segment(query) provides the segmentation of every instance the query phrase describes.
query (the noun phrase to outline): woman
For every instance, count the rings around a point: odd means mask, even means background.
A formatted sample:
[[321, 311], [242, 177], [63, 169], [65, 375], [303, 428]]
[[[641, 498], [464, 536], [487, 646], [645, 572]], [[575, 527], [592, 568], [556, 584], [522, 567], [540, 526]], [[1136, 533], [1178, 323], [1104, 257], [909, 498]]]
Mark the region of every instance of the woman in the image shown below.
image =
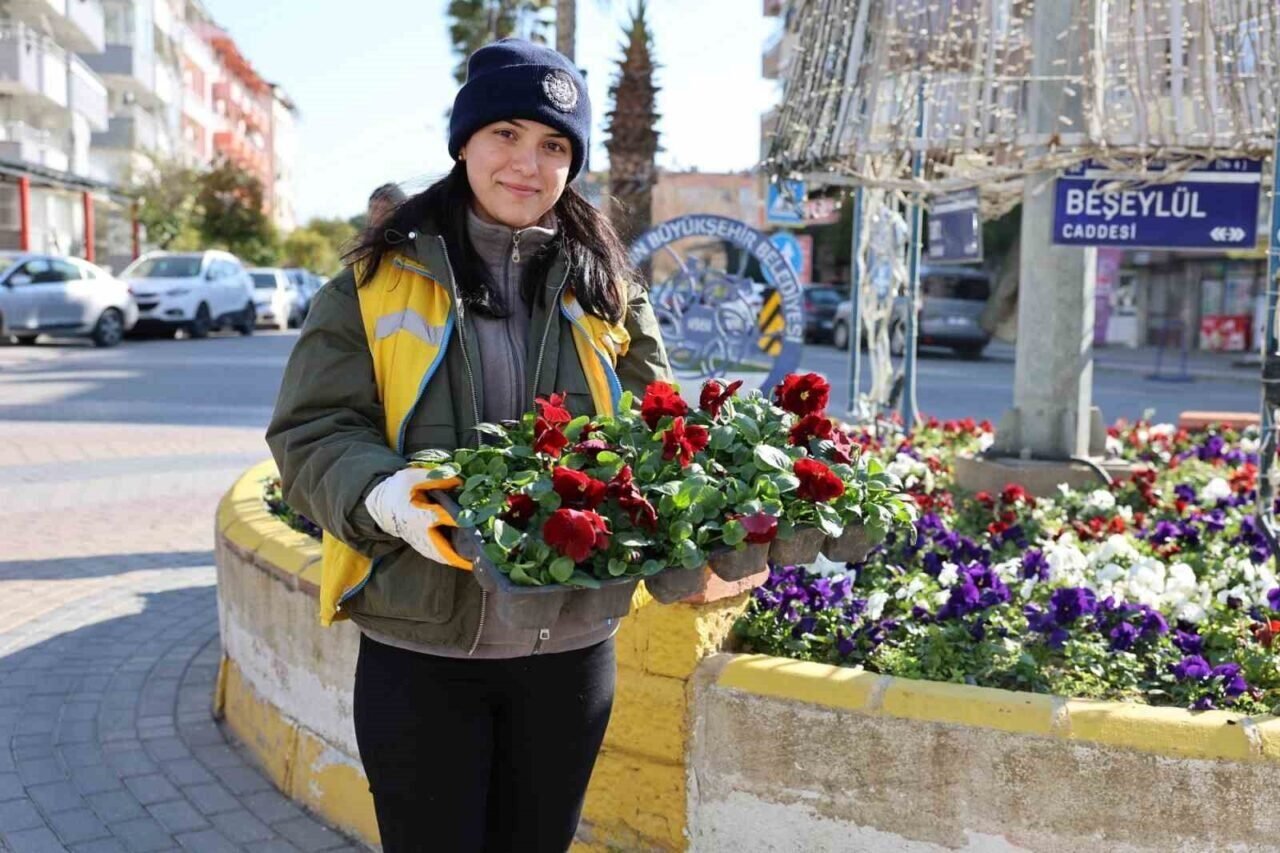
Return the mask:
[[355, 729], [386, 851], [564, 851], [570, 843], [613, 701], [615, 619], [596, 623], [567, 607], [553, 625], [523, 631], [502, 623], [445, 534], [454, 521], [433, 502], [409, 499], [423, 472], [406, 467], [406, 457], [428, 448], [453, 450], [482, 442], [476, 423], [520, 418], [539, 398], [563, 391], [572, 414], [593, 414], [617, 404], [618, 388], [640, 395], [652, 380], [669, 378], [668, 362], [647, 296], [609, 223], [570, 186], [588, 152], [591, 112], [583, 77], [560, 53], [511, 38], [477, 50], [451, 114], [449, 149], [457, 163], [448, 177], [399, 205], [380, 227], [370, 228], [347, 258], [352, 266], [322, 289], [290, 358], [267, 439], [280, 469], [287, 502], [326, 529], [320, 619], [351, 618], [362, 631], [354, 694]]

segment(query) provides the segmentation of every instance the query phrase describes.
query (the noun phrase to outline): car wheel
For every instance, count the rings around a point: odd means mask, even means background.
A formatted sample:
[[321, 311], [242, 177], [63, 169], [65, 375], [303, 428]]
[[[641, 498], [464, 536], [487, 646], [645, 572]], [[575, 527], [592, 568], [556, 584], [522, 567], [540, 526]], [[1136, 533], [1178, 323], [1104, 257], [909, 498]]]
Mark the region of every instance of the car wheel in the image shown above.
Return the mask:
[[205, 303], [201, 303], [198, 308], [194, 319], [188, 324], [187, 331], [191, 338], [196, 339], [206, 338], [210, 333], [212, 326], [212, 320], [209, 307]]
[[832, 342], [835, 347], [840, 350], [846, 350], [849, 345], [849, 334], [848, 325], [843, 322], [837, 322], [833, 328], [832, 337]]
[[36, 344], [38, 336], [36, 335], [15, 335], [18, 345], [31, 346]]
[[985, 344], [971, 344], [967, 345], [957, 346], [953, 348], [955, 353], [961, 358], [969, 360], [975, 360], [980, 359], [985, 348]]
[[892, 327], [890, 333], [890, 354], [894, 357], [902, 357], [905, 352], [907, 344], [906, 337], [907, 337], [905, 324], [901, 322], [896, 322]]
[[290, 329], [298, 329], [302, 324], [302, 315], [300, 311], [295, 311], [290, 314], [288, 319], [287, 326]]
[[242, 336], [249, 336], [253, 334], [256, 326], [256, 310], [254, 304], [250, 301], [241, 312], [241, 318], [236, 328]]
[[117, 309], [108, 308], [100, 316], [91, 334], [91, 338], [95, 346], [104, 348], [115, 346], [120, 343], [124, 335], [124, 328], [123, 317]]

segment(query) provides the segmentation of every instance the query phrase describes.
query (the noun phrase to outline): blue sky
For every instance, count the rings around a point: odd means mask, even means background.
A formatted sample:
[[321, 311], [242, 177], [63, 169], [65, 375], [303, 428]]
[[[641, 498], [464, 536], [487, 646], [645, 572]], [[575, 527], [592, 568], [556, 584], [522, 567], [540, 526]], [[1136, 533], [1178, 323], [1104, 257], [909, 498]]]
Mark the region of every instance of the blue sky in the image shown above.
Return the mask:
[[[444, 114], [456, 92], [443, 0], [206, 0], [206, 7], [231, 34], [262, 75], [286, 88], [301, 109], [295, 195], [299, 217], [352, 215], [362, 210], [370, 189], [388, 180], [424, 182], [448, 169]], [[750, 168], [758, 159], [760, 114], [778, 97], [775, 84], [760, 77], [760, 55], [764, 41], [778, 22], [762, 17], [760, 0], [649, 0], [656, 56], [662, 67], [658, 75], [664, 167], [720, 171]], [[607, 91], [619, 55], [628, 0], [579, 0], [578, 63], [587, 70], [595, 116], [593, 164], [605, 165], [601, 127], [608, 106]]]

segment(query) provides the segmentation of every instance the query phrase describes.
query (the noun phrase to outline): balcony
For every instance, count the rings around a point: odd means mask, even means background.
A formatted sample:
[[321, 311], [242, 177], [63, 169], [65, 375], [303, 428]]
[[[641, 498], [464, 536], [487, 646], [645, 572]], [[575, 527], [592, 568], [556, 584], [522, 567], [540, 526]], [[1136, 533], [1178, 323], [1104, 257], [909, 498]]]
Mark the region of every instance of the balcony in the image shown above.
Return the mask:
[[25, 162], [64, 172], [69, 170], [70, 156], [56, 144], [56, 137], [53, 132], [36, 128], [21, 122], [2, 122], [0, 126], [0, 158]]
[[108, 88], [80, 57], [72, 56], [69, 61], [69, 104], [71, 109], [87, 119], [91, 129], [96, 132], [108, 131], [109, 120]]
[[100, 0], [9, 0], [7, 4], [11, 16], [35, 24], [48, 25], [59, 44], [72, 51], [90, 53], [103, 51], [105, 43], [104, 11]]
[[128, 44], [107, 44], [104, 53], [87, 55], [83, 57], [88, 66], [105, 80], [123, 91], [131, 93], [142, 102], [150, 104], [157, 103], [154, 53], [149, 50], [138, 50]]
[[157, 147], [158, 139], [158, 131], [155, 119], [143, 111], [135, 109], [132, 113], [109, 118], [108, 129], [104, 132], [93, 134], [91, 144], [93, 148], [151, 151]]
[[19, 23], [0, 24], [0, 92], [16, 98], [25, 98], [42, 107], [66, 108], [68, 104], [67, 53], [50, 39]]

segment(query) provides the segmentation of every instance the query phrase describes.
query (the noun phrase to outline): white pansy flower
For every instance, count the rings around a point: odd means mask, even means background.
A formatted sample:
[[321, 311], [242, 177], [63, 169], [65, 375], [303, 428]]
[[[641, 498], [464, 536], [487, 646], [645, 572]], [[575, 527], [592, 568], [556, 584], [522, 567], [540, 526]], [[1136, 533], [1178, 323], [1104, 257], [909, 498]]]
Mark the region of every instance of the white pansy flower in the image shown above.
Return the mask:
[[1176, 432], [1176, 428], [1173, 424], [1167, 423], [1163, 423], [1150, 426], [1148, 431], [1152, 437], [1160, 436], [1167, 437], [1173, 436]]
[[1118, 438], [1108, 435], [1105, 441], [1105, 450], [1109, 456], [1119, 456], [1123, 454], [1124, 448], [1123, 442]]
[[1021, 559], [1014, 558], [994, 565], [992, 568], [999, 578], [1007, 584], [1018, 579], [1021, 573]]
[[1030, 598], [1034, 591], [1037, 581], [1035, 578], [1029, 578], [1023, 582], [1019, 591], [1022, 598], [1026, 599]]
[[978, 437], [977, 446], [979, 452], [984, 452], [992, 446], [994, 442], [994, 433], [984, 433]]
[[843, 574], [847, 571], [847, 564], [844, 562], [837, 562], [829, 559], [824, 555], [820, 553], [814, 561], [806, 566], [806, 570], [812, 574], [827, 577]]
[[949, 562], [944, 562], [943, 567], [938, 576], [938, 583], [944, 587], [949, 587], [955, 583], [958, 577], [958, 567], [955, 563]]
[[1086, 508], [1099, 512], [1107, 512], [1115, 508], [1116, 504], [1116, 500], [1114, 496], [1110, 491], [1103, 489], [1098, 489], [1091, 492], [1086, 500]]
[[943, 590], [934, 595], [934, 602], [940, 606], [944, 605], [949, 601], [950, 595], [950, 590]]
[[1070, 586], [1081, 585], [1084, 581], [1084, 573], [1088, 566], [1088, 561], [1078, 547], [1070, 543], [1058, 542], [1048, 546], [1044, 552], [1049, 569], [1049, 574], [1052, 581]]
[[1175, 618], [1198, 624], [1207, 618], [1207, 611], [1203, 606], [1195, 602], [1186, 602], [1175, 609], [1174, 614]]
[[1220, 500], [1230, 497], [1232, 493], [1231, 487], [1225, 479], [1220, 477], [1214, 477], [1204, 487], [1200, 495], [1202, 503], [1211, 505], [1216, 503]]
[[871, 621], [878, 620], [882, 614], [885, 606], [889, 600], [889, 594], [883, 591], [875, 591], [868, 597], [865, 610], [866, 617]]
[[912, 579], [909, 584], [898, 589], [895, 593], [895, 598], [900, 600], [915, 596], [924, 590], [925, 584], [923, 579], [918, 576]]

